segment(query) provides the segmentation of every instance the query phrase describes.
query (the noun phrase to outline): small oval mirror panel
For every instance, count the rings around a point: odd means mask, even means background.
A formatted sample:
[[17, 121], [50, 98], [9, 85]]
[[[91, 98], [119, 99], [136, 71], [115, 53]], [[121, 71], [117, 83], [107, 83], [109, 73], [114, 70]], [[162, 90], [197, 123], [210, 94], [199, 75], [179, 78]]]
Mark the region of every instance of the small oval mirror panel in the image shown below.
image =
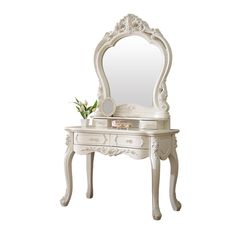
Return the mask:
[[114, 114], [116, 107], [115, 103], [113, 99], [109, 97], [108, 97], [102, 101], [101, 108], [102, 113], [106, 116], [110, 116]]
[[160, 76], [164, 63], [164, 56], [161, 50], [157, 46], [150, 43], [145, 39], [139, 36], [129, 36], [118, 41], [115, 46], [108, 49], [103, 56], [103, 68], [109, 83], [111, 96], [115, 101], [117, 105], [126, 104], [137, 104], [150, 107], [152, 106], [153, 94], [154, 87]]

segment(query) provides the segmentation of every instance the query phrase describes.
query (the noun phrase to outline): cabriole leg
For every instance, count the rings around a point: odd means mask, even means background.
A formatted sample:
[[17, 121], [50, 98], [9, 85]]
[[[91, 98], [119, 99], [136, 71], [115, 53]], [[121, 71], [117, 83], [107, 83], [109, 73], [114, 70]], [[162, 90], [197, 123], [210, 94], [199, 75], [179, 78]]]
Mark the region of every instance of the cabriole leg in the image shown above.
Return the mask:
[[159, 189], [160, 171], [160, 159], [158, 155], [157, 154], [157, 144], [155, 139], [150, 143], [152, 143], [151, 150], [151, 155], [150, 155], [152, 171], [152, 210], [153, 218], [156, 220], [160, 220], [162, 216], [160, 211], [159, 204]]
[[94, 152], [87, 154], [87, 158], [86, 162], [87, 168], [87, 192], [86, 194], [87, 198], [92, 198], [93, 196], [93, 170], [94, 156]]
[[67, 188], [66, 186], [66, 192], [62, 199], [61, 198], [60, 202], [62, 206], [67, 206], [70, 200], [72, 193], [73, 188], [72, 171], [72, 160], [75, 153], [73, 150], [73, 146], [72, 139], [73, 134], [69, 134], [67, 137], [67, 143], [66, 143], [68, 146], [65, 156], [64, 165], [65, 175]]
[[176, 195], [176, 186], [178, 174], [178, 159], [176, 149], [177, 145], [176, 144], [176, 140], [174, 136], [173, 138], [173, 144], [171, 154], [169, 155], [170, 167], [171, 168], [170, 173], [170, 183], [169, 194], [171, 203], [173, 210], [179, 211], [181, 208], [181, 203], [177, 200]]

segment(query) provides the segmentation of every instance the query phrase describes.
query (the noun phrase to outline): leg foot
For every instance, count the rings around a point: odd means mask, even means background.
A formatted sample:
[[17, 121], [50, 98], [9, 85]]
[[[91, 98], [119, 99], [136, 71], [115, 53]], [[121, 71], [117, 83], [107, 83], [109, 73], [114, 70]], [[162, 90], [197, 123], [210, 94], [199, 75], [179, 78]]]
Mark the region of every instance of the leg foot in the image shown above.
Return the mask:
[[65, 197], [61, 197], [63, 198], [60, 200], [61, 205], [63, 206], [67, 206], [69, 202], [68, 198], [66, 201]]
[[159, 208], [157, 209], [153, 209], [153, 219], [156, 220], [160, 220], [162, 216], [162, 215]]

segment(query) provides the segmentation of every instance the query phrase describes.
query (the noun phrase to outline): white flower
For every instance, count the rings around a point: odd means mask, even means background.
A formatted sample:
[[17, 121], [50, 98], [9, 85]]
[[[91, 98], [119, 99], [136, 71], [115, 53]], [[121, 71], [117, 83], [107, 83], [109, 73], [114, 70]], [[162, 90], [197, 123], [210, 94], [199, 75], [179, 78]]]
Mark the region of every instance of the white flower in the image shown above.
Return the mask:
[[86, 107], [88, 104], [88, 103], [85, 99], [84, 104]]
[[80, 108], [80, 112], [83, 112], [85, 110], [84, 106], [81, 106]]
[[96, 110], [96, 108], [94, 108], [93, 107], [92, 112], [95, 112]]

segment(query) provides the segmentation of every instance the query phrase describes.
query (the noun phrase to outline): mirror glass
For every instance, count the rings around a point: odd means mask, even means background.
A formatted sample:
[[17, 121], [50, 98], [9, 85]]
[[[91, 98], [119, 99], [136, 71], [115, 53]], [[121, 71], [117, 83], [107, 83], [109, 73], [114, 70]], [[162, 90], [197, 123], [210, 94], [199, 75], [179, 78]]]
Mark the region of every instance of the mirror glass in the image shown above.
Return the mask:
[[117, 105], [132, 103], [150, 107], [152, 106], [153, 90], [163, 68], [164, 62], [164, 56], [160, 49], [155, 45], [150, 43], [145, 39], [139, 36], [129, 36], [118, 41], [115, 46], [108, 49], [103, 56], [103, 66], [110, 88], [111, 96], [115, 101]]
[[109, 97], [108, 97], [102, 101], [101, 108], [102, 113], [106, 116], [110, 116], [114, 114], [116, 107], [113, 99]]

